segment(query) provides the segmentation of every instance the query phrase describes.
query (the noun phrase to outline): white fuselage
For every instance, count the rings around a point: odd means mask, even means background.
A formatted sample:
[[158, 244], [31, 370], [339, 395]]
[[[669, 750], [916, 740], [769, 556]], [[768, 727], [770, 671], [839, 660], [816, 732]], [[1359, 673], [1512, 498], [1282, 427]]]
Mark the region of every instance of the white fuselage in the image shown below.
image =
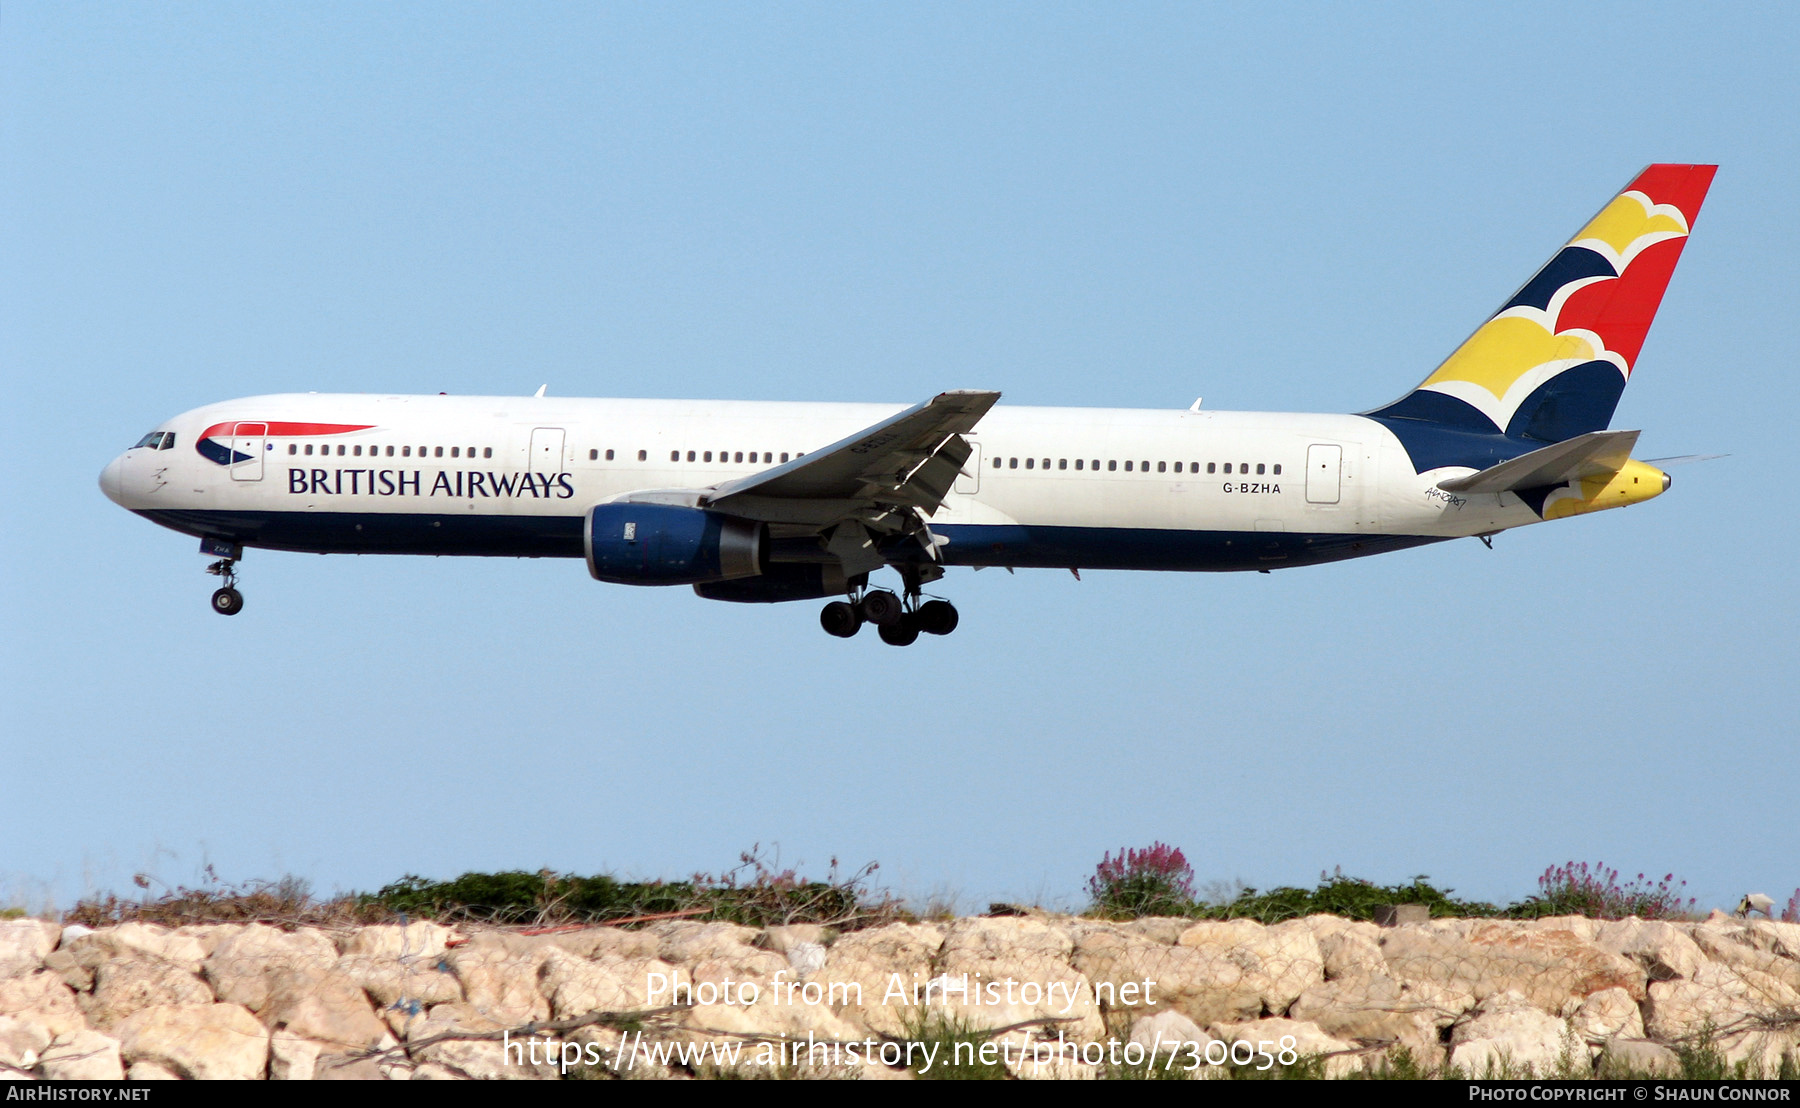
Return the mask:
[[[257, 546], [313, 551], [580, 556], [579, 524], [588, 508], [642, 490], [703, 488], [755, 473], [843, 438], [901, 410], [898, 405], [722, 401], [292, 394], [235, 400], [195, 409], [161, 425], [173, 446], [133, 448], [107, 467], [101, 485], [120, 504], [180, 531]], [[1537, 514], [1511, 494], [1456, 496], [1437, 490], [1437, 481], [1472, 470], [1460, 467], [1417, 473], [1395, 435], [1370, 418], [1347, 415], [996, 406], [967, 437], [977, 449], [931, 524], [948, 564], [1089, 568], [1250, 569], [1324, 561], [1538, 522]]]

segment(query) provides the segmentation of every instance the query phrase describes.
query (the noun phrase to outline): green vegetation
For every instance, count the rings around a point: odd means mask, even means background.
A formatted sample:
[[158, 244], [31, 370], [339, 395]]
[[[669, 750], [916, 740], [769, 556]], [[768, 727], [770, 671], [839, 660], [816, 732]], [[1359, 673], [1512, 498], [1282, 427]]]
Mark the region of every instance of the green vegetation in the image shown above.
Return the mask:
[[1315, 914], [1330, 914], [1357, 920], [1373, 920], [1377, 906], [1404, 904], [1427, 905], [1433, 917], [1470, 917], [1498, 915], [1499, 910], [1490, 904], [1452, 899], [1449, 889], [1441, 890], [1429, 884], [1424, 874], [1403, 885], [1381, 886], [1363, 879], [1344, 875], [1340, 869], [1329, 874], [1321, 872], [1319, 885], [1310, 890], [1284, 886], [1265, 892], [1249, 887], [1227, 904], [1202, 906], [1192, 911], [1195, 917], [1209, 919], [1250, 919], [1269, 924]]
[[993, 1050], [989, 1051], [992, 1061], [982, 1061], [982, 1048], [991, 1041], [991, 1034], [975, 1027], [960, 1015], [948, 1016], [941, 1010], [919, 1009], [907, 1017], [903, 1027], [903, 1037], [907, 1042], [919, 1044], [921, 1048], [910, 1052], [910, 1068], [917, 1078], [932, 1080], [1006, 1080], [1009, 1076], [1006, 1068]]

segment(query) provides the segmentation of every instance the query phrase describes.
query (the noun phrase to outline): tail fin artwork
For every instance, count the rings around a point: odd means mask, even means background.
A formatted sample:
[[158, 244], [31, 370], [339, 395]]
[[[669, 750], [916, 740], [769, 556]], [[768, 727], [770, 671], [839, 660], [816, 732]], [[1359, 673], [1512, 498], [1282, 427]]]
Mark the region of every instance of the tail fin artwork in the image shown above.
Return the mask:
[[1717, 167], [1712, 165], [1655, 164], [1647, 167], [1415, 390], [1386, 407], [1365, 414], [1390, 427], [1406, 447], [1418, 472], [1446, 465], [1487, 466], [1533, 449], [1607, 428]]

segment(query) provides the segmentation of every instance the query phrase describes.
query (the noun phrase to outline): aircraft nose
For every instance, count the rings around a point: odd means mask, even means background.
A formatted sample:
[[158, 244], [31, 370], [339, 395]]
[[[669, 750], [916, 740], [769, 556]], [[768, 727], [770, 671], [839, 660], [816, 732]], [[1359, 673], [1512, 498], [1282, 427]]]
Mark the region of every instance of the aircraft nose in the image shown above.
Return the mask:
[[99, 479], [100, 488], [107, 497], [114, 502], [123, 506], [123, 474], [126, 458], [122, 455], [113, 460], [104, 467]]

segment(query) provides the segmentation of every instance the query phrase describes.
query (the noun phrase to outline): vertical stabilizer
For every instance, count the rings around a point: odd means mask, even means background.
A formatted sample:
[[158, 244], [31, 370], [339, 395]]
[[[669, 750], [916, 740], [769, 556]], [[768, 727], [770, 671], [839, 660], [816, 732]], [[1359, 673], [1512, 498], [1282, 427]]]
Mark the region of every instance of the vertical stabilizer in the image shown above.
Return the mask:
[[1655, 164], [1647, 167], [1418, 387], [1399, 401], [1367, 414], [1390, 426], [1404, 441], [1419, 438], [1424, 427], [1549, 444], [1607, 428], [1717, 167], [1710, 165]]

